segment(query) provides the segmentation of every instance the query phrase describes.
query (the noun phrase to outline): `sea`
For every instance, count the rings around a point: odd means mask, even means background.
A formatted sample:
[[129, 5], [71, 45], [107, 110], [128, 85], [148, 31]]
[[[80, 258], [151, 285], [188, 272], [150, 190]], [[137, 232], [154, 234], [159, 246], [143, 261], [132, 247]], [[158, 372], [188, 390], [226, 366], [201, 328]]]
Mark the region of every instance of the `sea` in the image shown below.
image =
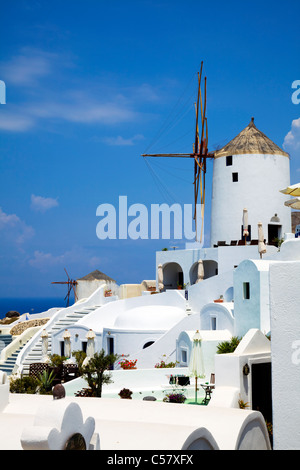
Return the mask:
[[[40, 313], [44, 312], [50, 308], [57, 307], [66, 307], [66, 300], [62, 297], [57, 298], [51, 297], [47, 298], [0, 298], [0, 320], [6, 316], [6, 313], [12, 310], [19, 312], [20, 314], [27, 313], [31, 314]], [[73, 302], [70, 297], [70, 306]]]

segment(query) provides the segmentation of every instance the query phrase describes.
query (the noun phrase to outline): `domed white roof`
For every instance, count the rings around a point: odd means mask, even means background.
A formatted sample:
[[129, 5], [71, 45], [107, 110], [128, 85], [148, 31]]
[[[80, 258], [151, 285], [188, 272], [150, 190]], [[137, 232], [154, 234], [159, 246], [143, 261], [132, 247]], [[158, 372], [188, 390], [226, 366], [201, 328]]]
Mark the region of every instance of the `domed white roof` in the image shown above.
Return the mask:
[[186, 313], [182, 309], [173, 306], [157, 305], [153, 305], [149, 306], [143, 306], [130, 309], [119, 314], [114, 324], [114, 328], [118, 329], [131, 330], [168, 330], [186, 316]]

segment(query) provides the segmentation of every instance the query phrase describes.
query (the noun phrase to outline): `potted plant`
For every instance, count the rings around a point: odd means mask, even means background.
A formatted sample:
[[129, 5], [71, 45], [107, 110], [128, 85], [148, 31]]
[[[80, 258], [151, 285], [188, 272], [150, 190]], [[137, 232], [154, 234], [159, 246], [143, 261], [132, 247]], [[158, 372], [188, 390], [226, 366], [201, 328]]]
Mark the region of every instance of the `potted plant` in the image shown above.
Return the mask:
[[106, 291], [105, 289], [104, 295], [105, 297], [109, 297], [112, 296], [112, 292], [111, 289], [107, 289]]
[[175, 403], [184, 403], [186, 399], [186, 397], [184, 394], [180, 393], [169, 393], [171, 394], [167, 394], [163, 400], [164, 402]]
[[137, 360], [129, 360], [125, 359], [119, 362], [119, 363], [122, 369], [124, 370], [128, 370], [137, 369], [136, 364]]
[[118, 396], [119, 395], [121, 399], [132, 399], [132, 396], [131, 396], [133, 392], [130, 390], [126, 388], [124, 388], [119, 392]]

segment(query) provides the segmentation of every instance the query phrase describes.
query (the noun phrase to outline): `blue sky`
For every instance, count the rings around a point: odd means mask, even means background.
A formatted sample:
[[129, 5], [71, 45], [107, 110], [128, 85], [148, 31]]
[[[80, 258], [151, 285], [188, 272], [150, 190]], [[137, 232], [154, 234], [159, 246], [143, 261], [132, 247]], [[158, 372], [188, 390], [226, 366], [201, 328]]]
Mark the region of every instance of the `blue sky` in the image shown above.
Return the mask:
[[[133, 283], [155, 278], [155, 251], [172, 245], [183, 246], [179, 240], [99, 240], [96, 235], [98, 204], [109, 203], [118, 208], [118, 196], [127, 195], [129, 205], [139, 203], [150, 207], [154, 203], [193, 203], [192, 162], [178, 159], [152, 159], [147, 166], [141, 154], [145, 152], [178, 152], [191, 151], [194, 138], [194, 103], [197, 85], [197, 75], [202, 59], [207, 78], [209, 149], [213, 150], [225, 144], [243, 129], [254, 115], [256, 126], [291, 154], [291, 183], [298, 182], [300, 174], [300, 106], [292, 103], [292, 82], [300, 79], [299, 60], [299, 1], [255, 1], [126, 1], [12, 0], [1, 4], [0, 79], [6, 83], [6, 104], [0, 104], [0, 149], [1, 181], [0, 220], [0, 297], [64, 296], [65, 288], [51, 285], [51, 281], [65, 280], [65, 267], [74, 280], [97, 268], [116, 279], [118, 283]], [[209, 240], [212, 163], [208, 163], [205, 216], [205, 241]], [[156, 137], [169, 116], [171, 125], [157, 142]]]

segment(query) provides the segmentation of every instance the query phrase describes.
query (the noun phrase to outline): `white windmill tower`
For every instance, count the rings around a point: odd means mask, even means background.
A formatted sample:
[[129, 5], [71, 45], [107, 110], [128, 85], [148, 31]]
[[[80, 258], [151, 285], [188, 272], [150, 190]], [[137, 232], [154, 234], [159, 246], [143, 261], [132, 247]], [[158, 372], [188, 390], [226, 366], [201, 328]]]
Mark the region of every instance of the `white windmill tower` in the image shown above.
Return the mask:
[[257, 222], [262, 222], [263, 229], [267, 243], [272, 244], [274, 239], [283, 237], [285, 233], [291, 232], [291, 211], [284, 204], [280, 190], [290, 184], [290, 162], [289, 155], [280, 148], [256, 127], [252, 118], [248, 126], [224, 147], [214, 153], [214, 160], [212, 190], [211, 225], [211, 246], [215, 246], [221, 241], [230, 244], [243, 238], [243, 209], [248, 209], [249, 240], [257, 239]]

